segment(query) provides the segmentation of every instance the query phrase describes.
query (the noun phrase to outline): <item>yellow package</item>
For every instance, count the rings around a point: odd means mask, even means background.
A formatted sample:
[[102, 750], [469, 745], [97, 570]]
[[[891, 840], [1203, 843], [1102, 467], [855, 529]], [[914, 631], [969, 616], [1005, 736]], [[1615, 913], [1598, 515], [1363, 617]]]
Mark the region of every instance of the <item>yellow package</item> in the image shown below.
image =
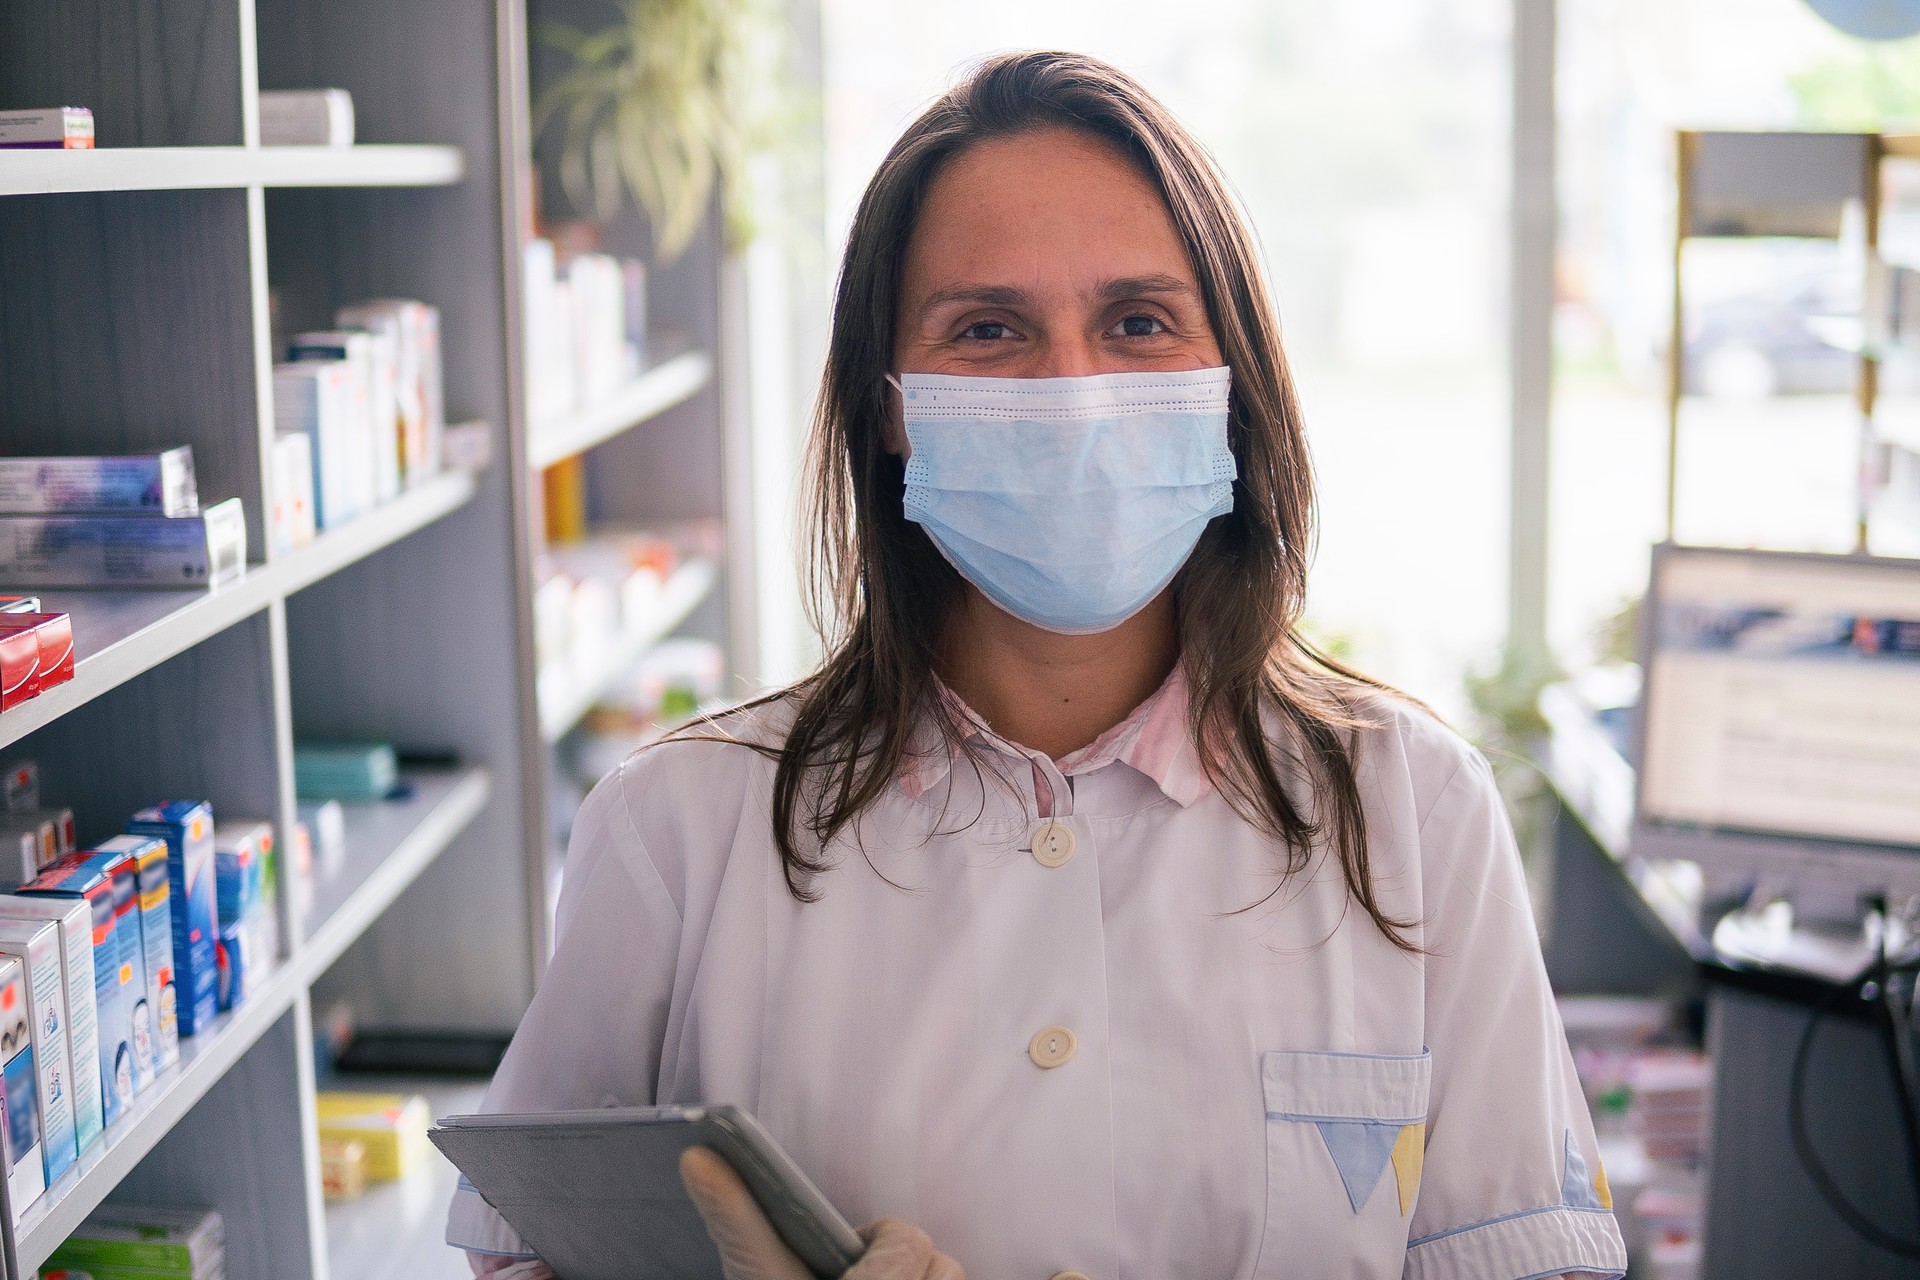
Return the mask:
[[372, 1181], [398, 1180], [426, 1159], [431, 1144], [427, 1136], [432, 1117], [426, 1101], [418, 1096], [324, 1091], [316, 1096], [320, 1140], [356, 1140], [364, 1145], [366, 1177]]

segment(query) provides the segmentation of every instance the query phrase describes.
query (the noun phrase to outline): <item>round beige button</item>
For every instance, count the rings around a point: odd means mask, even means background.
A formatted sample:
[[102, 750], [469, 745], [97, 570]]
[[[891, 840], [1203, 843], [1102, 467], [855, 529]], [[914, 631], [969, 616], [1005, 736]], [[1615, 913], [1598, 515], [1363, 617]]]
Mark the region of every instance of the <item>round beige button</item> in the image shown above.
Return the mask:
[[1091, 1280], [1088, 1276], [1083, 1273], [1076, 1271], [1062, 1271], [1054, 1274], [1049, 1280]]
[[1037, 861], [1048, 868], [1056, 868], [1065, 864], [1073, 857], [1077, 842], [1072, 829], [1064, 823], [1050, 820], [1041, 824], [1034, 831], [1031, 845], [1033, 854]]
[[1077, 1048], [1077, 1041], [1073, 1032], [1067, 1027], [1055, 1025], [1042, 1029], [1030, 1041], [1029, 1056], [1036, 1065], [1043, 1069], [1050, 1069], [1063, 1065], [1073, 1057]]

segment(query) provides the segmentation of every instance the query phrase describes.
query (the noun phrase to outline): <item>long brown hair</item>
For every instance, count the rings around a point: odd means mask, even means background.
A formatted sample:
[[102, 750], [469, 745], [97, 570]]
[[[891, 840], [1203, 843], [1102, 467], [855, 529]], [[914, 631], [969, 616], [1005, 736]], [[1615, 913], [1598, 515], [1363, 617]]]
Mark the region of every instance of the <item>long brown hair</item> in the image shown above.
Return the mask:
[[[986, 60], [911, 125], [884, 159], [859, 204], [840, 273], [826, 365], [809, 448], [811, 609], [830, 650], [820, 670], [785, 693], [796, 714], [776, 757], [772, 820], [790, 891], [803, 902], [817, 897], [813, 879], [831, 867], [826, 848], [886, 792], [908, 751], [914, 728], [931, 717], [957, 748], [957, 735], [938, 707], [934, 678], [936, 648], [963, 581], [903, 509], [904, 463], [884, 445], [898, 295], [907, 248], [929, 186], [945, 164], [976, 142], [1048, 127], [1080, 129], [1120, 149], [1158, 187], [1188, 251], [1213, 328], [1233, 377], [1229, 438], [1238, 467], [1232, 512], [1212, 521], [1173, 584], [1182, 663], [1191, 688], [1190, 727], [1205, 768], [1237, 811], [1284, 846], [1286, 875], [1306, 868], [1318, 843], [1334, 850], [1352, 898], [1396, 945], [1413, 949], [1374, 895], [1354, 758], [1364, 679], [1322, 656], [1298, 634], [1315, 519], [1310, 465], [1296, 397], [1251, 236], [1205, 152], [1152, 96], [1125, 74], [1093, 58], [1068, 53], [1029, 51]], [[1307, 781], [1306, 806], [1288, 792], [1284, 761]]]

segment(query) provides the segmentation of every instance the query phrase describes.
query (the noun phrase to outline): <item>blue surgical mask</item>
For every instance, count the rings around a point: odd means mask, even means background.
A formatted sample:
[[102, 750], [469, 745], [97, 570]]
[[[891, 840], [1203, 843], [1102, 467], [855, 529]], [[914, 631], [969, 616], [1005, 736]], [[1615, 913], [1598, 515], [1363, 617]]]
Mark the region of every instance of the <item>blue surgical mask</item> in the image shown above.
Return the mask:
[[911, 455], [906, 468], [905, 515], [921, 525], [956, 569], [999, 608], [1034, 625], [1059, 633], [1086, 634], [1109, 630], [1142, 609], [1173, 579], [1211, 519], [1231, 510], [1236, 466], [1227, 441], [1230, 370], [1216, 368], [1186, 372], [1113, 374], [1071, 378], [1013, 379], [907, 374], [899, 382]]

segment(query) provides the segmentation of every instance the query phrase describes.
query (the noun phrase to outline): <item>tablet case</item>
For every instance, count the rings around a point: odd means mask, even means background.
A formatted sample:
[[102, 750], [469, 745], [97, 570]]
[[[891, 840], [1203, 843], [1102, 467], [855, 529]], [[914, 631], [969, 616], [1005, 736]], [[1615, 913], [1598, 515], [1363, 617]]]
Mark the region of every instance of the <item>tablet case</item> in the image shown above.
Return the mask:
[[475, 1189], [562, 1280], [724, 1280], [719, 1256], [679, 1178], [678, 1157], [689, 1146], [711, 1146], [734, 1165], [782, 1236], [817, 1276], [838, 1277], [856, 1260], [862, 1244], [844, 1221], [749, 1114], [730, 1105], [704, 1108], [620, 1108], [534, 1115], [449, 1117], [429, 1136]]

